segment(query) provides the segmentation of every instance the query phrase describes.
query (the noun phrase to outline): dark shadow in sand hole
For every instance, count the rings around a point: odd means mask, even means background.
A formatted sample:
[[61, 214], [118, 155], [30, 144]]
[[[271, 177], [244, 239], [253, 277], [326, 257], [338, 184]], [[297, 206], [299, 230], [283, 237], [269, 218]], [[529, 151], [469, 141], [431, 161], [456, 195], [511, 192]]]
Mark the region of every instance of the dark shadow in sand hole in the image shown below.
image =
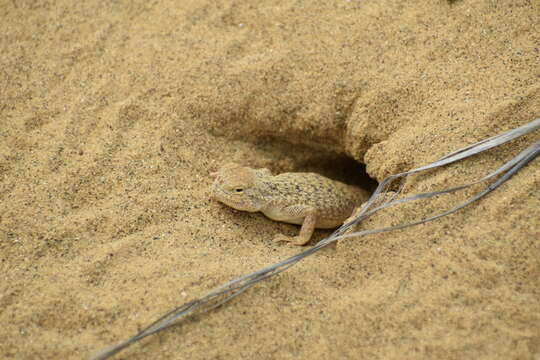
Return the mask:
[[329, 155], [321, 157], [315, 157], [298, 164], [298, 171], [315, 172], [323, 175], [329, 178], [362, 188], [372, 193], [378, 185], [377, 181], [369, 177], [366, 171], [366, 166], [345, 155], [335, 155]]

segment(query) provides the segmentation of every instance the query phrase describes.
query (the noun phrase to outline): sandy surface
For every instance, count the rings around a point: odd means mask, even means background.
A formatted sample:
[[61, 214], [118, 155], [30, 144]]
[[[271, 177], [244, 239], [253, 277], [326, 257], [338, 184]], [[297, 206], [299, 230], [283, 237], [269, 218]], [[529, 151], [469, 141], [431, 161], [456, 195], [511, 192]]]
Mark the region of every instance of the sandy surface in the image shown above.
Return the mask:
[[[209, 173], [228, 160], [283, 171], [313, 170], [364, 185], [362, 162], [373, 180], [423, 164], [465, 145], [525, 123], [540, 115], [540, 1], [392, 1], [358, 0], [238, 1], [224, 0], [80, 1], [3, 1], [0, 28], [0, 358], [5, 359], [80, 359], [128, 337], [170, 309], [203, 294], [215, 286], [298, 252], [298, 248], [270, 241], [278, 231], [293, 235], [299, 228], [270, 221], [261, 215], [237, 212], [208, 200]], [[120, 359], [540, 359], [540, 164], [538, 159], [490, 196], [450, 217], [409, 230], [343, 242], [308, 259], [283, 274], [254, 288], [222, 309], [149, 338], [121, 353]], [[537, 137], [537, 133], [459, 164], [408, 180], [406, 194], [459, 184], [492, 170]], [[365, 228], [412, 220], [464, 200], [470, 191], [380, 215], [365, 223]]]

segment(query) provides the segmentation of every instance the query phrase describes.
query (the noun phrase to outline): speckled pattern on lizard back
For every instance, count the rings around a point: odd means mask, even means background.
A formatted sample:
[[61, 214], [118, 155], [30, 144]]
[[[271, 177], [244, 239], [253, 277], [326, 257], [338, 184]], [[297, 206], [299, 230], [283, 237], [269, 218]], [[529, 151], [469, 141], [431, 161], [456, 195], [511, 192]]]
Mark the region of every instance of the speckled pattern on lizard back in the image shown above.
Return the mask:
[[315, 173], [283, 173], [275, 176], [267, 169], [254, 169], [231, 163], [225, 165], [213, 175], [215, 179], [212, 190], [213, 198], [235, 209], [252, 212], [260, 211], [273, 220], [302, 225], [299, 236], [291, 237], [280, 234], [275, 237], [274, 241], [291, 241], [298, 245], [303, 245], [309, 242], [315, 228], [334, 228], [339, 226], [352, 214], [353, 210], [362, 204], [369, 196], [367, 191], [330, 179]]

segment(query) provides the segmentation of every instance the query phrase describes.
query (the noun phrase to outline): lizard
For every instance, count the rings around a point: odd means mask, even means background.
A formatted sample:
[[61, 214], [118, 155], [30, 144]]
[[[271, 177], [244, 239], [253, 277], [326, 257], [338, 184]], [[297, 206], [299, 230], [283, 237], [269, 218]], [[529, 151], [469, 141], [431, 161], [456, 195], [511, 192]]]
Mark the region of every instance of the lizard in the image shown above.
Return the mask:
[[254, 169], [234, 163], [229, 163], [222, 166], [218, 171], [210, 175], [215, 178], [211, 191], [214, 199], [228, 206], [238, 210], [250, 212], [261, 212], [272, 220], [301, 225], [300, 233], [296, 236], [292, 237], [281, 234], [275, 236], [274, 241], [282, 241], [291, 242], [297, 245], [306, 245], [310, 240], [315, 228], [329, 229], [336, 228], [344, 223], [358, 206], [369, 198], [369, 193], [365, 190], [310, 172], [288, 172], [275, 175], [267, 168]]

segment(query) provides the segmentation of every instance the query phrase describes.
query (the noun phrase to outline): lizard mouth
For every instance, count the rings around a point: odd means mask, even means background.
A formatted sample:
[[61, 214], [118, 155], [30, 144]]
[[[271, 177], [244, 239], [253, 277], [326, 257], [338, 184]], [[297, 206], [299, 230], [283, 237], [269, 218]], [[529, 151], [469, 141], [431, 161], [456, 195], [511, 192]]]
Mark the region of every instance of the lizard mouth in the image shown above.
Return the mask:
[[241, 205], [241, 201], [232, 198], [230, 194], [218, 187], [215, 187], [212, 193], [212, 198], [227, 205], [231, 207], [235, 207]]
[[252, 212], [259, 211], [252, 206], [250, 206], [249, 201], [246, 201], [246, 199], [241, 199], [237, 198], [233, 195], [218, 187], [215, 187], [212, 193], [212, 198], [224, 204], [237, 210]]

